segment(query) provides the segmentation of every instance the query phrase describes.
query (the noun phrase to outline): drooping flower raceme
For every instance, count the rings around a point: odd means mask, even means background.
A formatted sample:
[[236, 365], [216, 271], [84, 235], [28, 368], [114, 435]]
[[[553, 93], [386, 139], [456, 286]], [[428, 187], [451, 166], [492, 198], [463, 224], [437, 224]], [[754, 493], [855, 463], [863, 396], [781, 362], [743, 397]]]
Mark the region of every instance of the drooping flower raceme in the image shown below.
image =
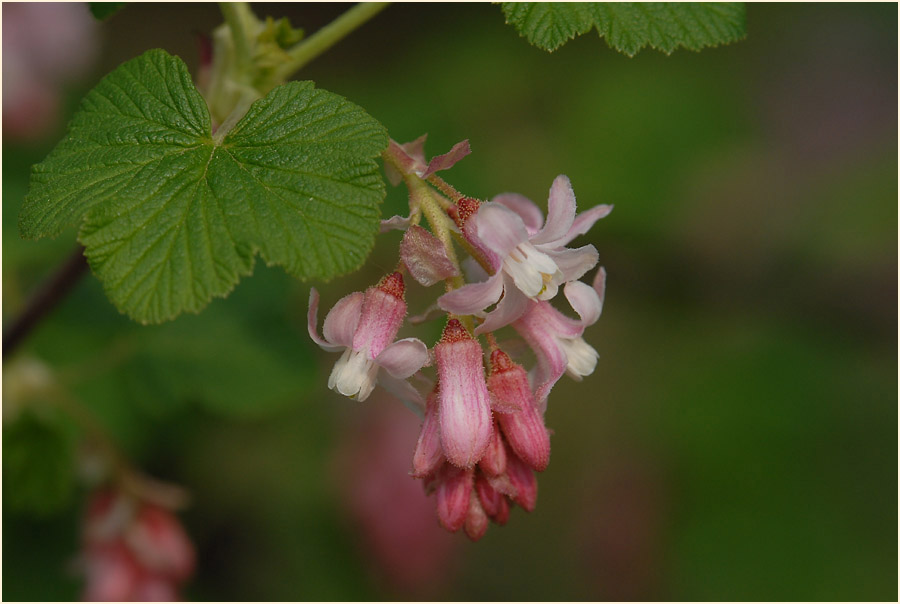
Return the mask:
[[[310, 293], [309, 334], [324, 349], [342, 353], [330, 376], [329, 387], [342, 394], [364, 400], [378, 382], [409, 405], [423, 419], [409, 474], [422, 481], [427, 493], [434, 494], [439, 524], [452, 533], [462, 529], [471, 540], [481, 539], [490, 523], [506, 524], [512, 506], [534, 511], [537, 499], [537, 473], [548, 468], [551, 437], [544, 422], [548, 393], [564, 372], [578, 380], [594, 371], [599, 355], [582, 337], [586, 328], [598, 320], [602, 307], [606, 271], [599, 269], [592, 286], [578, 280], [599, 262], [595, 246], [565, 247], [610, 212], [613, 206], [599, 205], [577, 215], [575, 196], [567, 176], [557, 176], [550, 189], [546, 221], [539, 207], [519, 194], [502, 194], [487, 203], [461, 193], [437, 175], [470, 153], [467, 142], [456, 144], [449, 152], [426, 161], [423, 137], [403, 146], [392, 141], [383, 155], [390, 182], [404, 182], [409, 191], [409, 216], [396, 216], [382, 222], [382, 230], [404, 230], [397, 267], [425, 288], [440, 284], [447, 290], [433, 303], [422, 305], [411, 323], [423, 323], [447, 312], [447, 324], [430, 357], [423, 343], [414, 338], [393, 342], [407, 311], [400, 272], [387, 276], [378, 286], [342, 298], [327, 315], [321, 339], [316, 332], [317, 292]], [[502, 350], [495, 332], [510, 325], [533, 350], [538, 363], [529, 372], [507, 354], [517, 348], [513, 342]], [[550, 304], [561, 288], [579, 319], [569, 318]], [[454, 241], [472, 256], [460, 263]], [[486, 371], [482, 336], [488, 343], [491, 359]], [[409, 382], [428, 385], [421, 392]], [[481, 276], [468, 270], [475, 263]], [[466, 265], [470, 283], [461, 269]]]
[[328, 387], [344, 395], [363, 402], [370, 395], [377, 381], [394, 390], [408, 390], [410, 386], [403, 381], [425, 365], [428, 359], [427, 347], [417, 338], [407, 338], [394, 342], [407, 310], [404, 298], [404, 281], [399, 272], [394, 272], [383, 279], [378, 285], [363, 292], [355, 292], [341, 299], [327, 315], [323, 327], [324, 340], [316, 333], [318, 299], [318, 291], [311, 289], [308, 319], [308, 330], [311, 338], [322, 348], [330, 352], [343, 351], [329, 378]]
[[554, 180], [549, 196], [547, 220], [544, 224], [538, 206], [522, 196], [514, 194], [504, 194], [480, 206], [473, 216], [465, 220], [461, 228], [466, 239], [482, 253], [494, 272], [486, 281], [463, 286], [442, 296], [438, 301], [441, 308], [449, 312], [462, 315], [477, 313], [498, 302], [497, 307], [487, 314], [475, 333], [480, 334], [498, 329], [516, 320], [526, 312], [529, 300], [548, 300], [553, 298], [561, 285], [578, 279], [597, 264], [598, 256], [593, 244], [574, 249], [564, 247], [577, 236], [586, 233], [594, 223], [612, 210], [612, 206], [601, 205], [576, 216], [576, 199], [568, 177], [561, 175]]

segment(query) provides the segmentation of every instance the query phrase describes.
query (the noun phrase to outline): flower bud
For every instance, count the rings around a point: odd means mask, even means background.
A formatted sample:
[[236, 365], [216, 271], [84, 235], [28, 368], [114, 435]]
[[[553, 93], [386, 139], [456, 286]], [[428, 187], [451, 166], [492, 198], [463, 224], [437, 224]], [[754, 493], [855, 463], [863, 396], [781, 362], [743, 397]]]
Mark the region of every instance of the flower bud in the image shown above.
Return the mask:
[[536, 505], [537, 495], [537, 481], [532, 469], [510, 451], [507, 464], [507, 474], [517, 493], [513, 500], [524, 509], [529, 512], [533, 511]]
[[479, 474], [476, 478], [475, 483], [475, 489], [478, 495], [482, 507], [486, 514], [496, 523], [502, 526], [507, 522], [509, 514], [509, 506], [505, 496], [493, 488], [485, 477]]
[[492, 435], [488, 445], [479, 463], [479, 468], [488, 475], [495, 476], [499, 476], [506, 472], [506, 452], [500, 432], [499, 426], [495, 422], [492, 431]]
[[412, 477], [423, 478], [434, 473], [443, 461], [443, 452], [441, 446], [439, 420], [437, 416], [437, 394], [434, 390], [427, 398], [425, 416], [413, 459], [413, 468]]
[[529, 386], [526, 372], [520, 365], [513, 363], [506, 353], [498, 349], [491, 353], [491, 374], [488, 380], [488, 387], [494, 398], [519, 407], [519, 411], [511, 413], [497, 413], [496, 417], [508, 443], [517, 456], [534, 469], [542, 472], [549, 464], [550, 447], [549, 436], [542, 417], [538, 410]]
[[470, 501], [464, 527], [467, 536], [473, 541], [478, 541], [486, 532], [488, 527], [489, 521], [487, 514], [480, 504], [479, 497], [473, 489], [470, 494]]
[[470, 496], [473, 486], [473, 471], [461, 469], [449, 464], [444, 464], [441, 469], [441, 476], [436, 491], [438, 517], [442, 526], [449, 531], [454, 532], [463, 526], [466, 520], [470, 500]]
[[442, 444], [445, 456], [453, 464], [462, 468], [471, 468], [480, 460], [491, 439], [492, 423], [489, 396], [484, 376], [481, 346], [456, 319], [450, 319], [441, 340], [434, 348], [439, 382], [439, 412]]

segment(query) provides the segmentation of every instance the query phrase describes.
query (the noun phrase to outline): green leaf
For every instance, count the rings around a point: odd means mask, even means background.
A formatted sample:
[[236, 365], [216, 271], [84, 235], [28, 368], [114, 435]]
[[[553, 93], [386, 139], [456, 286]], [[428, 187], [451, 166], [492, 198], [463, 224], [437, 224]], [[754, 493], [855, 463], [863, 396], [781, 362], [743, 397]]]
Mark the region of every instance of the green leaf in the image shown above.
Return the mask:
[[107, 19], [117, 12], [126, 5], [126, 2], [89, 2], [89, 9], [93, 16], [98, 20], [103, 21]]
[[19, 220], [20, 233], [29, 239], [57, 235], [64, 227], [82, 222], [78, 238], [109, 297], [120, 310], [142, 323], [161, 322], [186, 311], [199, 312], [214, 297], [228, 295], [240, 278], [251, 273], [257, 251], [267, 263], [280, 265], [295, 277], [327, 279], [357, 269], [369, 254], [378, 228], [384, 186], [375, 159], [388, 144], [385, 129], [361, 108], [332, 93], [314, 88], [312, 82], [293, 82], [277, 88], [257, 102], [222, 140], [212, 135], [208, 109], [181, 60], [157, 49], [133, 59], [106, 76], [85, 98], [65, 138], [43, 162], [33, 167], [30, 186]]
[[669, 54], [679, 47], [695, 50], [736, 41], [746, 37], [746, 22], [744, 4], [719, 2], [701, 3], [680, 2], [666, 3], [649, 2], [645, 3], [564, 3], [509, 2], [501, 4], [507, 23], [512, 25], [532, 44], [550, 52], [571, 39], [595, 28], [611, 48], [632, 56], [646, 45]]
[[74, 459], [71, 441], [58, 422], [49, 421], [30, 412], [23, 412], [9, 427], [3, 426], [3, 466], [4, 502], [13, 508], [38, 514], [48, 514], [58, 511], [70, 501], [75, 484]]

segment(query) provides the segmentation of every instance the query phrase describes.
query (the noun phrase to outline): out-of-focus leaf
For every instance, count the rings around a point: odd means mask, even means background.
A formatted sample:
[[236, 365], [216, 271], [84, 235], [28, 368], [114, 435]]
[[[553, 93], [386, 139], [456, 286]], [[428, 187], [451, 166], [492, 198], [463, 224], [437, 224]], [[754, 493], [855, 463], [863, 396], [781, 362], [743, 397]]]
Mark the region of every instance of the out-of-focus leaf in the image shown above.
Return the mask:
[[74, 486], [74, 459], [71, 441], [62, 426], [51, 418], [38, 417], [35, 413], [25, 411], [3, 429], [3, 480], [4, 502], [14, 509], [39, 514], [50, 514], [58, 511], [70, 502]]
[[736, 41], [746, 36], [745, 12], [743, 3], [728, 3], [718, 2], [702, 3], [682, 2], [666, 3], [650, 2], [570, 3], [506, 2], [502, 6], [507, 22], [515, 27], [532, 44], [550, 52], [572, 39], [595, 28], [611, 47], [631, 57], [646, 45], [669, 54], [679, 47], [695, 50]]
[[126, 2], [89, 2], [89, 8], [91, 13], [97, 20], [104, 21], [116, 13], [126, 5]]

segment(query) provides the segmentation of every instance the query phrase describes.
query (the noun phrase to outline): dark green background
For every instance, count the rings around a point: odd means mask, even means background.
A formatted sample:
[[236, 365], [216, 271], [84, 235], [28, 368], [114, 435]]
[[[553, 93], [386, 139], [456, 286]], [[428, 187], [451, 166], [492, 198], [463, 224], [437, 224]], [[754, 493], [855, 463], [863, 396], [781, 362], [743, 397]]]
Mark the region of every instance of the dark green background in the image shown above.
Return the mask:
[[[138, 328], [119, 315], [90, 276], [22, 348], [78, 379], [74, 393], [96, 412], [122, 446], [150, 473], [189, 487], [195, 504], [182, 516], [200, 552], [198, 573], [184, 595], [192, 599], [267, 600], [447, 599], [452, 600], [895, 600], [897, 596], [897, 5], [748, 5], [748, 40], [727, 47], [665, 56], [649, 49], [629, 60], [589, 33], [551, 54], [527, 46], [491, 4], [394, 5], [298, 74], [365, 107], [401, 142], [429, 132], [428, 151], [438, 153], [467, 137], [474, 152], [446, 175], [463, 192], [485, 198], [510, 189], [542, 203], [556, 174], [570, 176], [581, 208], [612, 202], [616, 210], [589, 233], [610, 276], [604, 314], [586, 337], [601, 355], [596, 372], [579, 385], [564, 377], [551, 396], [546, 422], [554, 430], [551, 465], [540, 477], [540, 503], [531, 515], [515, 509], [506, 528], [493, 527], [478, 545], [457, 534], [440, 578], [404, 588], [361, 538], [357, 522], [344, 511], [353, 476], [334, 460], [348, 439], [360, 439], [386, 400], [360, 404], [340, 399], [324, 387], [334, 357], [315, 350], [304, 333], [308, 287], [262, 265], [228, 299], [164, 327]], [[66, 569], [76, 551], [82, 491], [50, 513], [33, 514], [8, 505], [16, 488], [4, 475], [3, 599], [76, 599], [80, 583]], [[104, 72], [151, 47], [161, 46], [196, 66], [195, 32], [208, 32], [221, 21], [215, 5], [134, 4], [103, 24], [104, 48], [95, 74], [72, 93], [70, 107]], [[27, 168], [52, 146], [3, 148], [3, 319], [8, 322], [26, 295], [73, 247], [73, 229], [52, 241], [17, 241], [15, 218], [27, 185]], [[321, 287], [325, 305], [376, 280], [395, 263], [399, 234], [384, 236], [363, 271]], [[263, 4], [254, 8], [314, 31], [346, 6]], [[403, 211], [405, 192], [391, 188], [384, 216]], [[413, 288], [409, 306], [418, 313], [430, 300]], [[432, 322], [416, 334], [432, 343], [440, 326]], [[198, 371], [211, 386], [184, 388]], [[416, 438], [414, 421], [404, 436], [411, 450]], [[406, 474], [409, 465], [397, 464], [386, 476]]]

